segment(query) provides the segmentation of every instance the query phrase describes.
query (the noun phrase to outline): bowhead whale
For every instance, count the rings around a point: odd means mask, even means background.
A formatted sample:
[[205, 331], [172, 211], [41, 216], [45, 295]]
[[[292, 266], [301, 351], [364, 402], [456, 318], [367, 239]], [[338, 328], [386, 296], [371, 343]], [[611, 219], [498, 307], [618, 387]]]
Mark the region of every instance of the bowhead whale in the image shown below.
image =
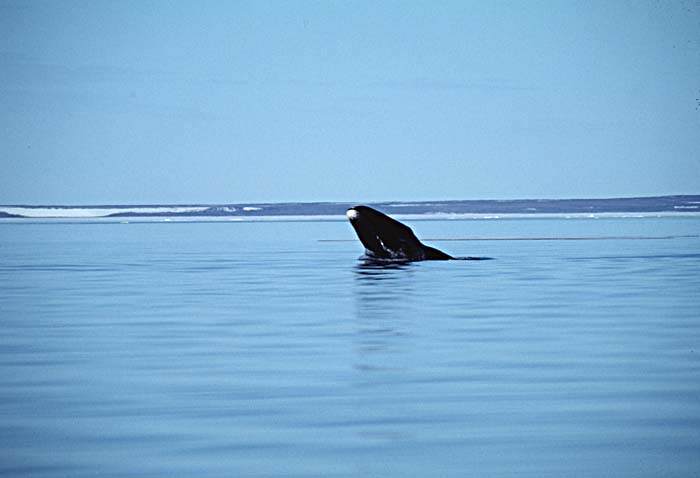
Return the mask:
[[366, 256], [370, 259], [401, 261], [441, 260], [456, 259], [439, 250], [421, 243], [409, 227], [368, 206], [355, 206], [347, 210], [346, 214], [358, 237], [365, 248]]
[[453, 257], [435, 248], [422, 244], [409, 227], [394, 219], [368, 206], [354, 206], [346, 211], [346, 215], [365, 249], [365, 257], [372, 261], [407, 262], [427, 260], [485, 260], [491, 258], [485, 257]]

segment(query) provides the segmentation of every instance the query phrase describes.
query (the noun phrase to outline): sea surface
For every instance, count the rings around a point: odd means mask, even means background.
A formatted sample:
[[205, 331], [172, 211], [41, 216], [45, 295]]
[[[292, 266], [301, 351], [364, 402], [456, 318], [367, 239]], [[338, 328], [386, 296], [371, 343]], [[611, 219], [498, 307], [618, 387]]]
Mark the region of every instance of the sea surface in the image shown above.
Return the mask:
[[492, 256], [490, 261], [437, 261], [371, 268], [358, 259], [363, 251], [347, 221], [187, 222], [61, 222], [24, 220], [0, 222], [0, 475], [18, 477], [465, 477], [698, 477], [700, 468], [700, 217], [644, 217], [640, 218], [559, 218], [424, 220], [408, 222], [420, 238], [455, 256]]

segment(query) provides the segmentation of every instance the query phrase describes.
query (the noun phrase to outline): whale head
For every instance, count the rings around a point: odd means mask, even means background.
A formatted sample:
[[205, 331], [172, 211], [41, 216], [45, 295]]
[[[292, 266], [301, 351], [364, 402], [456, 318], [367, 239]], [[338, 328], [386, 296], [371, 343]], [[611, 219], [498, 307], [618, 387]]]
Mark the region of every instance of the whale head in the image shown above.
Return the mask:
[[354, 206], [345, 212], [359, 239], [365, 248], [367, 257], [375, 259], [405, 261], [414, 261], [430, 259], [451, 259], [450, 256], [434, 248], [423, 245], [409, 227], [368, 206]]

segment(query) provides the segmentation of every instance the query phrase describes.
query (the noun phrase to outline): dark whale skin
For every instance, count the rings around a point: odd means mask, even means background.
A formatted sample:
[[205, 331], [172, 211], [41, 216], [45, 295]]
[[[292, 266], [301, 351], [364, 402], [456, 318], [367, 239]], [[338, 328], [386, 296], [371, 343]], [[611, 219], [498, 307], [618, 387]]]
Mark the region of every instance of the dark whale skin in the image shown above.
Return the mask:
[[455, 259], [455, 258], [435, 248], [422, 244], [409, 227], [394, 219], [370, 207], [359, 205], [348, 209], [346, 214], [359, 239], [365, 248], [367, 257], [375, 260], [398, 261], [447, 260]]

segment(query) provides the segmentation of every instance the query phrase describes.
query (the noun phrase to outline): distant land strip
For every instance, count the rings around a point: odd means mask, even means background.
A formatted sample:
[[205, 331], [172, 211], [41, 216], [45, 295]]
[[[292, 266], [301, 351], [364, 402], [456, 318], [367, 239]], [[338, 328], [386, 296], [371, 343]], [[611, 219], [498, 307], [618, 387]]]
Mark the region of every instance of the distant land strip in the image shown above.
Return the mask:
[[312, 217], [317, 218], [344, 217], [347, 209], [360, 203], [370, 205], [388, 215], [414, 219], [449, 219], [472, 218], [497, 219], [505, 217], [527, 218], [546, 217], [553, 215], [565, 215], [573, 217], [606, 217], [621, 215], [666, 215], [700, 217], [700, 194], [650, 197], [593, 199], [522, 199], [500, 200], [454, 200], [363, 202], [259, 203], [205, 204], [117, 205], [0, 205], [0, 219], [73, 219], [170, 218], [203, 219], [224, 218], [242, 219]]

